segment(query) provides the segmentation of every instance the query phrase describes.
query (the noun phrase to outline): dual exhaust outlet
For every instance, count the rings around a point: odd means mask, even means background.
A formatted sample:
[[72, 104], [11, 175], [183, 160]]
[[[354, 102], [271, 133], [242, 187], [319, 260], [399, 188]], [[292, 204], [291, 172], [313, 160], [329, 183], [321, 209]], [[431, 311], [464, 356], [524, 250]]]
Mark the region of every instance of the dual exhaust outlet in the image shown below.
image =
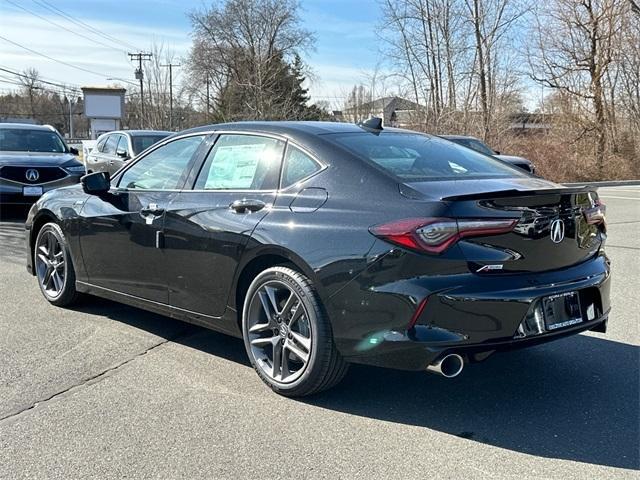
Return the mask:
[[431, 373], [439, 374], [447, 378], [453, 378], [459, 375], [462, 371], [464, 367], [464, 360], [459, 354], [448, 354], [428, 366], [426, 370]]

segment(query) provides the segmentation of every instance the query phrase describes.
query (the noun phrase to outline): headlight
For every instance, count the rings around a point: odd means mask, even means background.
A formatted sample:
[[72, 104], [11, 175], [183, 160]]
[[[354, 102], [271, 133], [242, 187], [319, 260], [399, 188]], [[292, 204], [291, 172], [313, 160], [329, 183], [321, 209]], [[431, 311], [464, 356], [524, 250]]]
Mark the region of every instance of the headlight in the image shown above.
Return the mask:
[[66, 171], [67, 171], [70, 173], [84, 173], [85, 171], [85, 167], [82, 165], [78, 166], [76, 166], [64, 167]]

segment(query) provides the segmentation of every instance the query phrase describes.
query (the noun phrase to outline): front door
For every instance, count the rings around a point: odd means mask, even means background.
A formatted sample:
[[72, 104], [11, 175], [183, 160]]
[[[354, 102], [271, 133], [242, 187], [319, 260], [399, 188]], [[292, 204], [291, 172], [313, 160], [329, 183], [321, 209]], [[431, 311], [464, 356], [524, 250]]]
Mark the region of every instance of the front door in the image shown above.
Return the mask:
[[255, 227], [267, 213], [276, 196], [281, 163], [285, 144], [283, 140], [266, 136], [238, 134], [223, 134], [218, 137], [203, 163], [192, 190], [185, 189], [177, 194], [170, 204], [165, 218], [165, 258], [169, 279], [169, 301], [172, 306], [212, 316], [222, 316], [225, 310], [235, 272], [242, 254]]
[[161, 241], [166, 209], [184, 183], [203, 139], [201, 135], [179, 138], [156, 148], [136, 161], [132, 166], [114, 179], [114, 186], [109, 193], [101, 196], [92, 196], [86, 203], [82, 211], [83, 225], [80, 236], [80, 242], [86, 270], [91, 284], [154, 301], [168, 303], [167, 275]]

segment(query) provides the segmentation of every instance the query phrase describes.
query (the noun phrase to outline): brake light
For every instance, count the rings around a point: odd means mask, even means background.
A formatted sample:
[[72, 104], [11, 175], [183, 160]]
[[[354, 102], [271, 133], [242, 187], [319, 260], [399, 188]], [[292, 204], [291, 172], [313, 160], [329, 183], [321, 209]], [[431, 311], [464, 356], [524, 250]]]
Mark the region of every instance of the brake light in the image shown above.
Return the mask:
[[400, 220], [371, 227], [370, 232], [376, 236], [390, 242], [410, 249], [433, 254], [440, 254], [462, 238], [478, 236], [496, 235], [510, 232], [517, 223], [518, 219], [462, 219], [440, 218], [412, 218]]

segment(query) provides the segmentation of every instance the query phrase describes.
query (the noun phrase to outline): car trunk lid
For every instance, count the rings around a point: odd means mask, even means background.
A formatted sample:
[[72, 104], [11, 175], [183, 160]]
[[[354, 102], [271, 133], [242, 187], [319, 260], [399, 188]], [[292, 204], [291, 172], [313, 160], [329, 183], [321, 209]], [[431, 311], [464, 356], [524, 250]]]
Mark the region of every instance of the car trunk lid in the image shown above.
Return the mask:
[[429, 182], [409, 184], [413, 190], [426, 194], [435, 195], [448, 204], [448, 217], [459, 219], [517, 219], [511, 232], [494, 235], [480, 235], [462, 239], [458, 242], [473, 273], [492, 274], [511, 272], [538, 272], [564, 268], [584, 261], [597, 253], [605, 238], [604, 221], [594, 215], [602, 208], [594, 189], [587, 187], [565, 187], [539, 179], [513, 179], [515, 180], [463, 181], [439, 182], [433, 185]]

